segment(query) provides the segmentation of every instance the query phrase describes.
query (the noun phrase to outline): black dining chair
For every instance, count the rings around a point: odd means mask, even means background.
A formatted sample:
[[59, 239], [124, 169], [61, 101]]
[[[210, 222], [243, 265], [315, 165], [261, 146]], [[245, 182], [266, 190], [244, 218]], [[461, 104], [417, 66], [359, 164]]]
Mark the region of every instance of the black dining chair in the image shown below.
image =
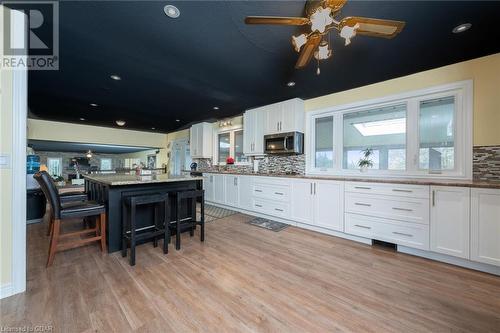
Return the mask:
[[[71, 201], [63, 203], [61, 197], [51, 176], [46, 172], [41, 171], [34, 175], [50, 205], [51, 209], [51, 225], [49, 253], [47, 263], [47, 267], [52, 265], [56, 252], [62, 251], [82, 246], [92, 242], [100, 242], [101, 247], [101, 251], [106, 252], [106, 223], [105, 206], [92, 201]], [[96, 222], [94, 227], [86, 228], [80, 231], [65, 233], [61, 233], [61, 224], [63, 220], [78, 218], [84, 218], [86, 217], [96, 217]], [[82, 235], [89, 235], [90, 233], [95, 235], [81, 238]]]

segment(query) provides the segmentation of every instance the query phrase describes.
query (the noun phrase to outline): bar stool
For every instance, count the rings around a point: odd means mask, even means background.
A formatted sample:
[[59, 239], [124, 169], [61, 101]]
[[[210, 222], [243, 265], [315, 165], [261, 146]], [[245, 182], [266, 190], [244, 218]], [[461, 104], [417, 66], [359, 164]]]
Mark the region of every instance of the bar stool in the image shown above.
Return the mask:
[[[204, 190], [191, 190], [187, 191], [181, 191], [176, 193], [176, 220], [174, 225], [176, 237], [176, 250], [180, 250], [181, 244], [181, 235], [182, 227], [190, 228], [190, 236], [194, 236], [194, 228], [198, 225], [200, 225], [200, 241], [204, 241], [205, 226], [204, 203]], [[190, 218], [186, 219], [181, 219], [181, 204], [182, 200], [189, 200], [191, 205], [192, 205], [191, 209], [192, 213]], [[196, 203], [199, 198], [201, 199], [200, 221], [197, 220], [196, 207]], [[171, 223], [170, 225], [171, 229], [172, 227]]]
[[[164, 236], [163, 252], [168, 254], [168, 245], [170, 241], [170, 234], [167, 221], [169, 218], [169, 194], [156, 194], [130, 196], [122, 199], [122, 257], [126, 257], [127, 253], [127, 242], [130, 242], [130, 265], [135, 266], [135, 248], [138, 240], [153, 239], [153, 245], [157, 248], [157, 240], [159, 236]], [[136, 211], [137, 207], [142, 205], [154, 205], [154, 224], [149, 226], [138, 229], [136, 225]], [[159, 214], [161, 206], [163, 206], [163, 218], [160, 222]]]

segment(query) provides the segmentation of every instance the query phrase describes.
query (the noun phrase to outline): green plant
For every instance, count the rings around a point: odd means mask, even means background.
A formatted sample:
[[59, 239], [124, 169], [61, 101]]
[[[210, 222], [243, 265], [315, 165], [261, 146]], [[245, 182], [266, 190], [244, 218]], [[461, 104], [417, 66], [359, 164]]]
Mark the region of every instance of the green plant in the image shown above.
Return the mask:
[[369, 168], [373, 167], [374, 164], [372, 159], [371, 158], [372, 154], [373, 156], [373, 149], [369, 148], [367, 148], [362, 151], [363, 158], [362, 156], [358, 162], [358, 166], [361, 168]]

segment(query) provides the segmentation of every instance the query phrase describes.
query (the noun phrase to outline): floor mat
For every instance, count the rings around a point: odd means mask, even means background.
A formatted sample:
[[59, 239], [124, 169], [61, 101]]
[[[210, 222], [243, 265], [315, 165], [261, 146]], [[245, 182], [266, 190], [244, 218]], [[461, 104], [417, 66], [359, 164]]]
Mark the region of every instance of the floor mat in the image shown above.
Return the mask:
[[260, 227], [277, 232], [278, 232], [288, 227], [288, 224], [283, 223], [270, 220], [262, 218], [256, 218], [254, 219], [249, 221], [245, 223], [247, 223]]
[[[235, 211], [219, 207], [206, 204], [205, 207], [205, 221], [208, 222], [227, 217], [233, 215], [238, 213]], [[198, 214], [200, 210], [199, 204], [197, 208]]]

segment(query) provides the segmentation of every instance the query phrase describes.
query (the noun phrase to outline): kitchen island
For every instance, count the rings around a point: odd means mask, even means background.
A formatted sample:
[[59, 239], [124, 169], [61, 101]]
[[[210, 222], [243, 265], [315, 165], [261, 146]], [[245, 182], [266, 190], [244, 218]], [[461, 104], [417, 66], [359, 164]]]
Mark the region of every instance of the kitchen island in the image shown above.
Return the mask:
[[[174, 176], [166, 174], [152, 175], [141, 175], [141, 176], [122, 174], [85, 175], [85, 189], [91, 200], [106, 204], [107, 222], [107, 234], [108, 252], [114, 252], [121, 249], [122, 202], [122, 199], [129, 196], [154, 194], [174, 193], [178, 191], [201, 189], [203, 178], [190, 175], [187, 173], [179, 176]], [[137, 208], [137, 227], [139, 228], [151, 225], [154, 218], [154, 211], [153, 207], [145, 206]], [[181, 206], [181, 218], [185, 218], [193, 214], [191, 207], [184, 201]], [[170, 215], [167, 220], [172, 221], [176, 219], [174, 207], [175, 199], [172, 195], [170, 202]]]

